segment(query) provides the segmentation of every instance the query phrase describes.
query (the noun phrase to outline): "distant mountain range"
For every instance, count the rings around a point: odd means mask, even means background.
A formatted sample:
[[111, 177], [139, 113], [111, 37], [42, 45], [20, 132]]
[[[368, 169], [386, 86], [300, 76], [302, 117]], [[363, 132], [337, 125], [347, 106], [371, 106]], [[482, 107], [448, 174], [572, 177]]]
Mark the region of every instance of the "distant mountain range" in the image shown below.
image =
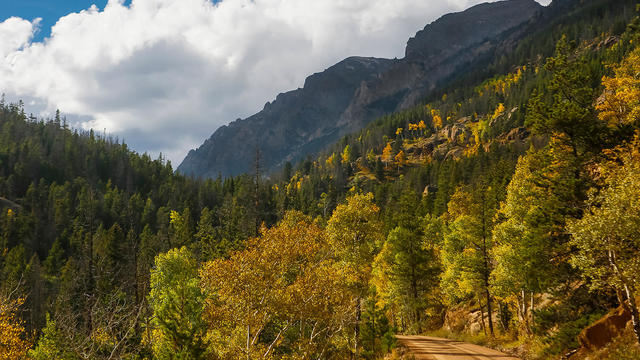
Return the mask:
[[260, 162], [264, 172], [276, 170], [287, 162], [294, 162], [319, 151], [345, 135], [359, 130], [378, 117], [414, 106], [435, 90], [445, 85], [452, 79], [500, 52], [506, 50], [534, 24], [543, 7], [534, 0], [509, 0], [478, 5], [462, 12], [445, 15], [427, 26], [408, 40], [404, 59], [386, 59], [359, 57], [350, 57], [323, 71], [309, 76], [302, 88], [278, 95], [274, 101], [266, 104], [263, 110], [245, 119], [239, 119], [219, 128], [198, 149], [190, 151], [178, 168], [178, 172], [199, 177], [231, 176], [252, 171], [256, 150], [260, 150]]

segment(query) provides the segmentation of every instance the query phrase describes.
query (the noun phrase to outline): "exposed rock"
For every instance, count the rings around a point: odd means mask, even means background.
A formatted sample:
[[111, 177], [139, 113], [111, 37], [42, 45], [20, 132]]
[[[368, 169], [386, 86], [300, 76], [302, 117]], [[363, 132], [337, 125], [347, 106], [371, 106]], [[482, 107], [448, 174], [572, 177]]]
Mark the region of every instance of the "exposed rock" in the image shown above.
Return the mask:
[[457, 142], [461, 137], [466, 140], [470, 139], [471, 133], [471, 132], [464, 124], [460, 123], [456, 123], [451, 126], [448, 137], [453, 143], [457, 143]]
[[476, 311], [469, 314], [469, 322], [466, 329], [468, 333], [472, 334], [476, 334], [482, 331], [483, 331], [483, 323], [482, 325], [483, 318], [482, 320], [483, 313], [479, 310]]
[[427, 26], [408, 41], [405, 58], [398, 60], [351, 57], [320, 73], [312, 75], [307, 79], [303, 88], [279, 95], [273, 102], [267, 103], [262, 111], [244, 120], [238, 120], [219, 128], [199, 149], [190, 151], [178, 169], [179, 173], [207, 177], [236, 175], [251, 170], [256, 147], [260, 148], [262, 155], [262, 165], [265, 171], [273, 170], [288, 161], [294, 161], [322, 149], [344, 135], [358, 130], [382, 115], [414, 106], [430, 92], [442, 85], [461, 69], [469, 69], [491, 57], [498, 46], [511, 37], [516, 38], [525, 32], [517, 27], [529, 22], [542, 7], [535, 0], [510, 0], [478, 5], [463, 12], [446, 15]]
[[378, 79], [363, 86], [356, 94], [349, 107], [342, 116], [344, 123], [350, 123], [356, 126], [361, 126], [371, 120], [387, 113], [402, 110], [413, 106], [441, 84], [463, 68], [469, 68], [491, 56], [502, 41], [509, 36], [509, 32], [533, 18], [541, 6], [533, 0], [511, 0], [477, 5], [463, 12], [446, 15], [428, 25], [408, 41], [404, 58], [396, 63]]
[[618, 42], [619, 38], [618, 36], [611, 36], [604, 40], [603, 45], [605, 47], [610, 47], [614, 45], [614, 44]]
[[446, 311], [444, 321], [443, 328], [446, 330], [457, 333], [465, 332], [471, 334], [475, 334], [483, 331], [483, 316], [486, 322], [487, 314], [482, 312], [479, 308], [470, 308], [466, 306], [457, 306]]
[[525, 127], [518, 127], [513, 129], [503, 137], [504, 140], [509, 141], [522, 141], [529, 137], [530, 133]]
[[614, 338], [622, 333], [627, 324], [631, 319], [631, 314], [622, 307], [617, 308], [597, 321], [592, 325], [584, 329], [578, 336], [578, 341], [583, 348], [593, 351], [602, 348]]
[[415, 155], [416, 156], [430, 155], [435, 149], [439, 145], [447, 141], [443, 139], [436, 134], [435, 134], [427, 138], [422, 138], [418, 139], [416, 143], [408, 146], [405, 150], [406, 153]]
[[425, 197], [433, 193], [437, 192], [437, 187], [432, 185], [426, 185], [423, 192], [423, 197]]
[[452, 149], [448, 151], [445, 157], [445, 160], [458, 160], [463, 157], [464, 152], [463, 148], [457, 146]]
[[459, 333], [463, 331], [466, 327], [468, 323], [468, 311], [465, 309], [460, 307], [458, 308], [452, 308], [446, 312], [443, 327], [446, 330], [453, 332]]
[[191, 150], [178, 169], [180, 173], [205, 177], [214, 177], [221, 173], [224, 177], [250, 171], [255, 157], [256, 148], [260, 149], [262, 166], [268, 171], [289, 161], [295, 161], [307, 154], [312, 153], [335, 141], [345, 134], [345, 129], [338, 124], [339, 115], [346, 109], [353, 94], [362, 83], [377, 77], [395, 61], [386, 59], [351, 57], [320, 73], [315, 74], [307, 78], [303, 88], [278, 95], [274, 101], [266, 104], [262, 111], [244, 120], [238, 120], [220, 128], [196, 150]]
[[443, 160], [449, 151], [449, 146], [446, 144], [441, 144], [433, 151], [432, 156], [434, 159], [439, 160]]
[[514, 107], [508, 112], [502, 114], [493, 119], [489, 122], [489, 127], [493, 127], [497, 122], [505, 118], [505, 116], [507, 121], [510, 120], [513, 115], [518, 109], [518, 107]]

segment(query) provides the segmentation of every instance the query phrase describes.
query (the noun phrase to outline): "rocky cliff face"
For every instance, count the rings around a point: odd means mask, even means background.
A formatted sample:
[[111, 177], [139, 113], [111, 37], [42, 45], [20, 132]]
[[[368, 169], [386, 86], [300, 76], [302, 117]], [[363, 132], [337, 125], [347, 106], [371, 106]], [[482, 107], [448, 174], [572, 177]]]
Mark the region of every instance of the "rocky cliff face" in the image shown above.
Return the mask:
[[346, 59], [323, 72], [308, 77], [303, 88], [279, 95], [260, 112], [244, 120], [238, 120], [220, 128], [199, 148], [190, 152], [178, 168], [179, 172], [190, 175], [208, 177], [236, 175], [251, 170], [256, 148], [260, 149], [262, 166], [267, 171], [273, 170], [289, 161], [294, 161], [320, 150], [346, 134], [360, 129], [379, 116], [413, 106], [453, 75], [492, 55], [499, 43], [531, 19], [541, 6], [533, 0], [509, 0], [475, 6], [463, 12], [446, 15], [424, 28], [408, 41], [405, 58], [398, 60], [354, 57]]
[[526, 24], [540, 8], [539, 4], [532, 0], [511, 0], [501, 2], [480, 4], [460, 13], [449, 14], [428, 25], [409, 40], [405, 52], [406, 56], [379, 78], [362, 86], [356, 94], [349, 107], [342, 116], [342, 122], [352, 131], [357, 130], [373, 119], [390, 112], [402, 110], [415, 105], [431, 91], [454, 75], [493, 55], [497, 46], [521, 25]]
[[274, 101], [266, 104], [263, 110], [246, 119], [239, 119], [219, 128], [198, 150], [191, 150], [178, 169], [180, 173], [205, 177], [216, 177], [219, 173], [224, 176], [235, 175], [252, 170], [257, 147], [260, 151], [261, 165], [267, 172], [289, 161], [294, 161], [307, 154], [312, 153], [337, 140], [343, 133], [338, 125], [338, 120], [349, 104], [357, 88], [364, 82], [372, 81], [389, 69], [395, 60], [358, 57], [350, 57], [322, 72], [311, 75], [306, 80], [303, 88], [279, 94]]

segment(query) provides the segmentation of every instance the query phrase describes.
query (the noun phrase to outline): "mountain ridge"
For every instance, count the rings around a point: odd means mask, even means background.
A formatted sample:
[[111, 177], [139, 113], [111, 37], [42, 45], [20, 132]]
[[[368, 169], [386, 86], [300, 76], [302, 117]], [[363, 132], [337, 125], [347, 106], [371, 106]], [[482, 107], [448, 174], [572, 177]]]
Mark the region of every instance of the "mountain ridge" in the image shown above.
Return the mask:
[[[269, 173], [288, 162], [294, 162], [320, 150], [347, 134], [358, 130], [380, 116], [414, 106], [441, 82], [452, 76], [459, 68], [489, 54], [503, 34], [530, 20], [543, 7], [533, 0], [507, 0], [493, 3], [480, 4], [461, 12], [448, 14], [427, 25], [408, 40], [404, 59], [386, 59], [363, 57], [350, 57], [321, 72], [308, 76], [302, 88], [279, 94], [274, 101], [267, 103], [261, 111], [245, 119], [239, 119], [219, 128], [197, 149], [191, 150], [177, 169], [180, 173], [200, 177], [230, 176], [252, 171], [256, 149], [261, 151], [261, 166]], [[432, 34], [454, 33], [452, 41], [431, 42]]]

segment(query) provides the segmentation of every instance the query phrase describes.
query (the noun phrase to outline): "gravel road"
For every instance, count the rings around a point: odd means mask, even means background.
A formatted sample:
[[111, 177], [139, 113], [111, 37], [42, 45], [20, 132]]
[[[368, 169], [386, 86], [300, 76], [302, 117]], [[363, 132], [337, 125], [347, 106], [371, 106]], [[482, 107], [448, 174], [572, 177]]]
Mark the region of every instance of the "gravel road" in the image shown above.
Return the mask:
[[397, 337], [401, 345], [408, 349], [408, 354], [413, 355], [416, 360], [498, 360], [518, 360], [517, 357], [510, 356], [495, 350], [480, 346], [448, 339], [424, 336], [399, 336]]

